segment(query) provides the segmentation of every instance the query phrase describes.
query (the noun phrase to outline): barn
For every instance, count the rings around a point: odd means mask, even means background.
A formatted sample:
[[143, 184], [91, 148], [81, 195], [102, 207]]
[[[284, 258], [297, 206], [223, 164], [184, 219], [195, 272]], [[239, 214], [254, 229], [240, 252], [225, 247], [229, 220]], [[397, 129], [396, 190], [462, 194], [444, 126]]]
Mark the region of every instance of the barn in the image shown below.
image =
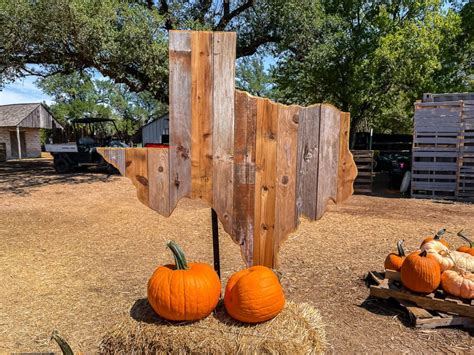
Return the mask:
[[6, 159], [36, 158], [41, 156], [40, 129], [44, 129], [63, 128], [53, 117], [47, 108], [42, 103], [28, 103], [24, 104], [0, 105], [0, 146], [4, 146], [6, 151]]
[[151, 144], [169, 144], [169, 115], [167, 114], [143, 126], [141, 130], [142, 132], [142, 142], [143, 146]]

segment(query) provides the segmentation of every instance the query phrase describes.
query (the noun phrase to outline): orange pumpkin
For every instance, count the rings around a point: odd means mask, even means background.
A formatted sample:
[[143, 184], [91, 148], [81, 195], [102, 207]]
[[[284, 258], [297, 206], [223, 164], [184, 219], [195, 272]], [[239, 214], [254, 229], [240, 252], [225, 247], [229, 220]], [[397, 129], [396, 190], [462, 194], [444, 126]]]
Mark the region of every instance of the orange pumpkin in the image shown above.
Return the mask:
[[441, 285], [444, 290], [449, 293], [455, 296], [463, 298], [472, 299], [474, 298], [474, 273], [466, 272], [459, 268], [454, 268], [456, 269], [446, 271], [442, 274], [441, 279]]
[[440, 238], [445, 234], [446, 230], [447, 229], [440, 229], [435, 235], [435, 236], [425, 238], [421, 244], [420, 248], [426, 243], [431, 241], [433, 240], [441, 242], [441, 243], [447, 247], [449, 247], [449, 243], [444, 239]]
[[474, 242], [468, 238], [466, 236], [461, 230], [457, 235], [463, 239], [468, 243], [469, 243], [469, 246], [464, 245], [458, 248], [457, 251], [467, 253], [473, 256], [474, 256]]
[[214, 310], [219, 300], [221, 289], [221, 284], [218, 275], [210, 265], [203, 263], [187, 263], [184, 253], [175, 242], [169, 241], [167, 245], [174, 255], [175, 261], [175, 265], [166, 265], [158, 267], [150, 278], [147, 291], [149, 303], [156, 313], [165, 319], [177, 321], [185, 321], [198, 320], [206, 317]]
[[283, 308], [285, 303], [285, 299], [283, 290], [278, 278], [272, 270], [263, 266], [254, 266], [235, 273], [228, 281], [225, 292], [224, 303], [226, 310], [231, 317], [240, 321], [248, 323], [257, 323], [266, 321], [278, 315]]
[[398, 254], [396, 253], [392, 253], [388, 254], [385, 260], [384, 265], [385, 269], [395, 270], [396, 271], [400, 271], [401, 267], [406, 256], [405, 257], [405, 252], [403, 246], [403, 240], [399, 240], [397, 243]]
[[425, 251], [420, 252], [422, 253], [414, 252], [407, 256], [401, 268], [401, 281], [404, 286], [413, 291], [423, 293], [431, 293], [440, 285], [441, 273], [440, 265], [433, 256]]

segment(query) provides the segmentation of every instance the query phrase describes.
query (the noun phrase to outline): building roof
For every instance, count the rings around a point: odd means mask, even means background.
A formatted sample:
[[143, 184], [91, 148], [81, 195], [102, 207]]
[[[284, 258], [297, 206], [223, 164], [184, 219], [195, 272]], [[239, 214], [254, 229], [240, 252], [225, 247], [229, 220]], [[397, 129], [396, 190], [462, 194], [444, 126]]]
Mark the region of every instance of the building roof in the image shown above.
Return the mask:
[[27, 103], [23, 104], [18, 104], [0, 105], [0, 127], [14, 127], [19, 126], [23, 127], [44, 128], [53, 128], [53, 126], [60, 128], [62, 128], [60, 124], [56, 121], [47, 108], [42, 103]]

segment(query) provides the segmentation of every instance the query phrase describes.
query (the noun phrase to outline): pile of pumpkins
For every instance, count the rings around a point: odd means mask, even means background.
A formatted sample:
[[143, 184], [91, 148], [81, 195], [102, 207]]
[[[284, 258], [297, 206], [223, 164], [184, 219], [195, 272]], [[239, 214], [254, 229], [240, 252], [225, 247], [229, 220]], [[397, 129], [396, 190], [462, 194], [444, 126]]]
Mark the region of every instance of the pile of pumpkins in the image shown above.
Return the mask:
[[474, 299], [474, 242], [468, 239], [461, 231], [457, 235], [469, 244], [461, 246], [455, 251], [449, 250], [449, 243], [441, 237], [445, 234], [446, 230], [442, 229], [435, 236], [426, 238], [422, 242], [419, 250], [413, 252], [406, 256], [403, 246], [403, 241], [398, 241], [397, 245], [398, 249], [398, 253], [391, 253], [386, 257], [384, 265], [386, 269], [394, 270], [400, 272], [401, 282], [407, 288], [415, 292], [424, 293], [430, 293], [436, 290], [440, 285], [443, 290], [448, 293], [455, 296], [467, 299]]
[[[184, 253], [174, 241], [168, 241], [167, 246], [173, 254], [175, 261], [175, 265], [164, 265], [157, 268], [149, 280], [147, 294], [149, 303], [155, 312], [164, 319], [175, 321], [195, 321], [207, 317], [217, 306], [221, 292], [221, 283], [217, 274], [210, 265], [203, 263], [187, 263]], [[263, 266], [253, 266], [233, 274], [227, 282], [224, 298], [225, 309], [232, 318], [245, 323], [259, 323], [274, 318], [283, 308], [285, 304], [284, 292], [277, 276], [271, 269]]]

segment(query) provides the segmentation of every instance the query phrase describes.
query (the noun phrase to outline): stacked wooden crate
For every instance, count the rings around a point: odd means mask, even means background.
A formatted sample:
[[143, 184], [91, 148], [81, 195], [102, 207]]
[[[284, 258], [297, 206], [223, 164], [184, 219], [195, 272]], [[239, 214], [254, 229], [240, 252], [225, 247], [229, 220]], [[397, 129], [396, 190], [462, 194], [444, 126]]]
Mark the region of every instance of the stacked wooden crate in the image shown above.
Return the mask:
[[446, 101], [442, 102], [417, 102], [415, 106], [412, 175], [411, 192], [413, 197], [420, 198], [465, 200], [474, 200], [474, 130], [473, 125], [474, 117], [472, 113], [473, 101]]
[[373, 160], [374, 150], [351, 150], [358, 172], [357, 177], [354, 183], [354, 193], [372, 193], [373, 187]]
[[6, 160], [6, 144], [4, 143], [0, 143], [0, 162], [5, 162]]
[[464, 101], [463, 106], [461, 132], [459, 171], [458, 199], [474, 202], [474, 101]]

